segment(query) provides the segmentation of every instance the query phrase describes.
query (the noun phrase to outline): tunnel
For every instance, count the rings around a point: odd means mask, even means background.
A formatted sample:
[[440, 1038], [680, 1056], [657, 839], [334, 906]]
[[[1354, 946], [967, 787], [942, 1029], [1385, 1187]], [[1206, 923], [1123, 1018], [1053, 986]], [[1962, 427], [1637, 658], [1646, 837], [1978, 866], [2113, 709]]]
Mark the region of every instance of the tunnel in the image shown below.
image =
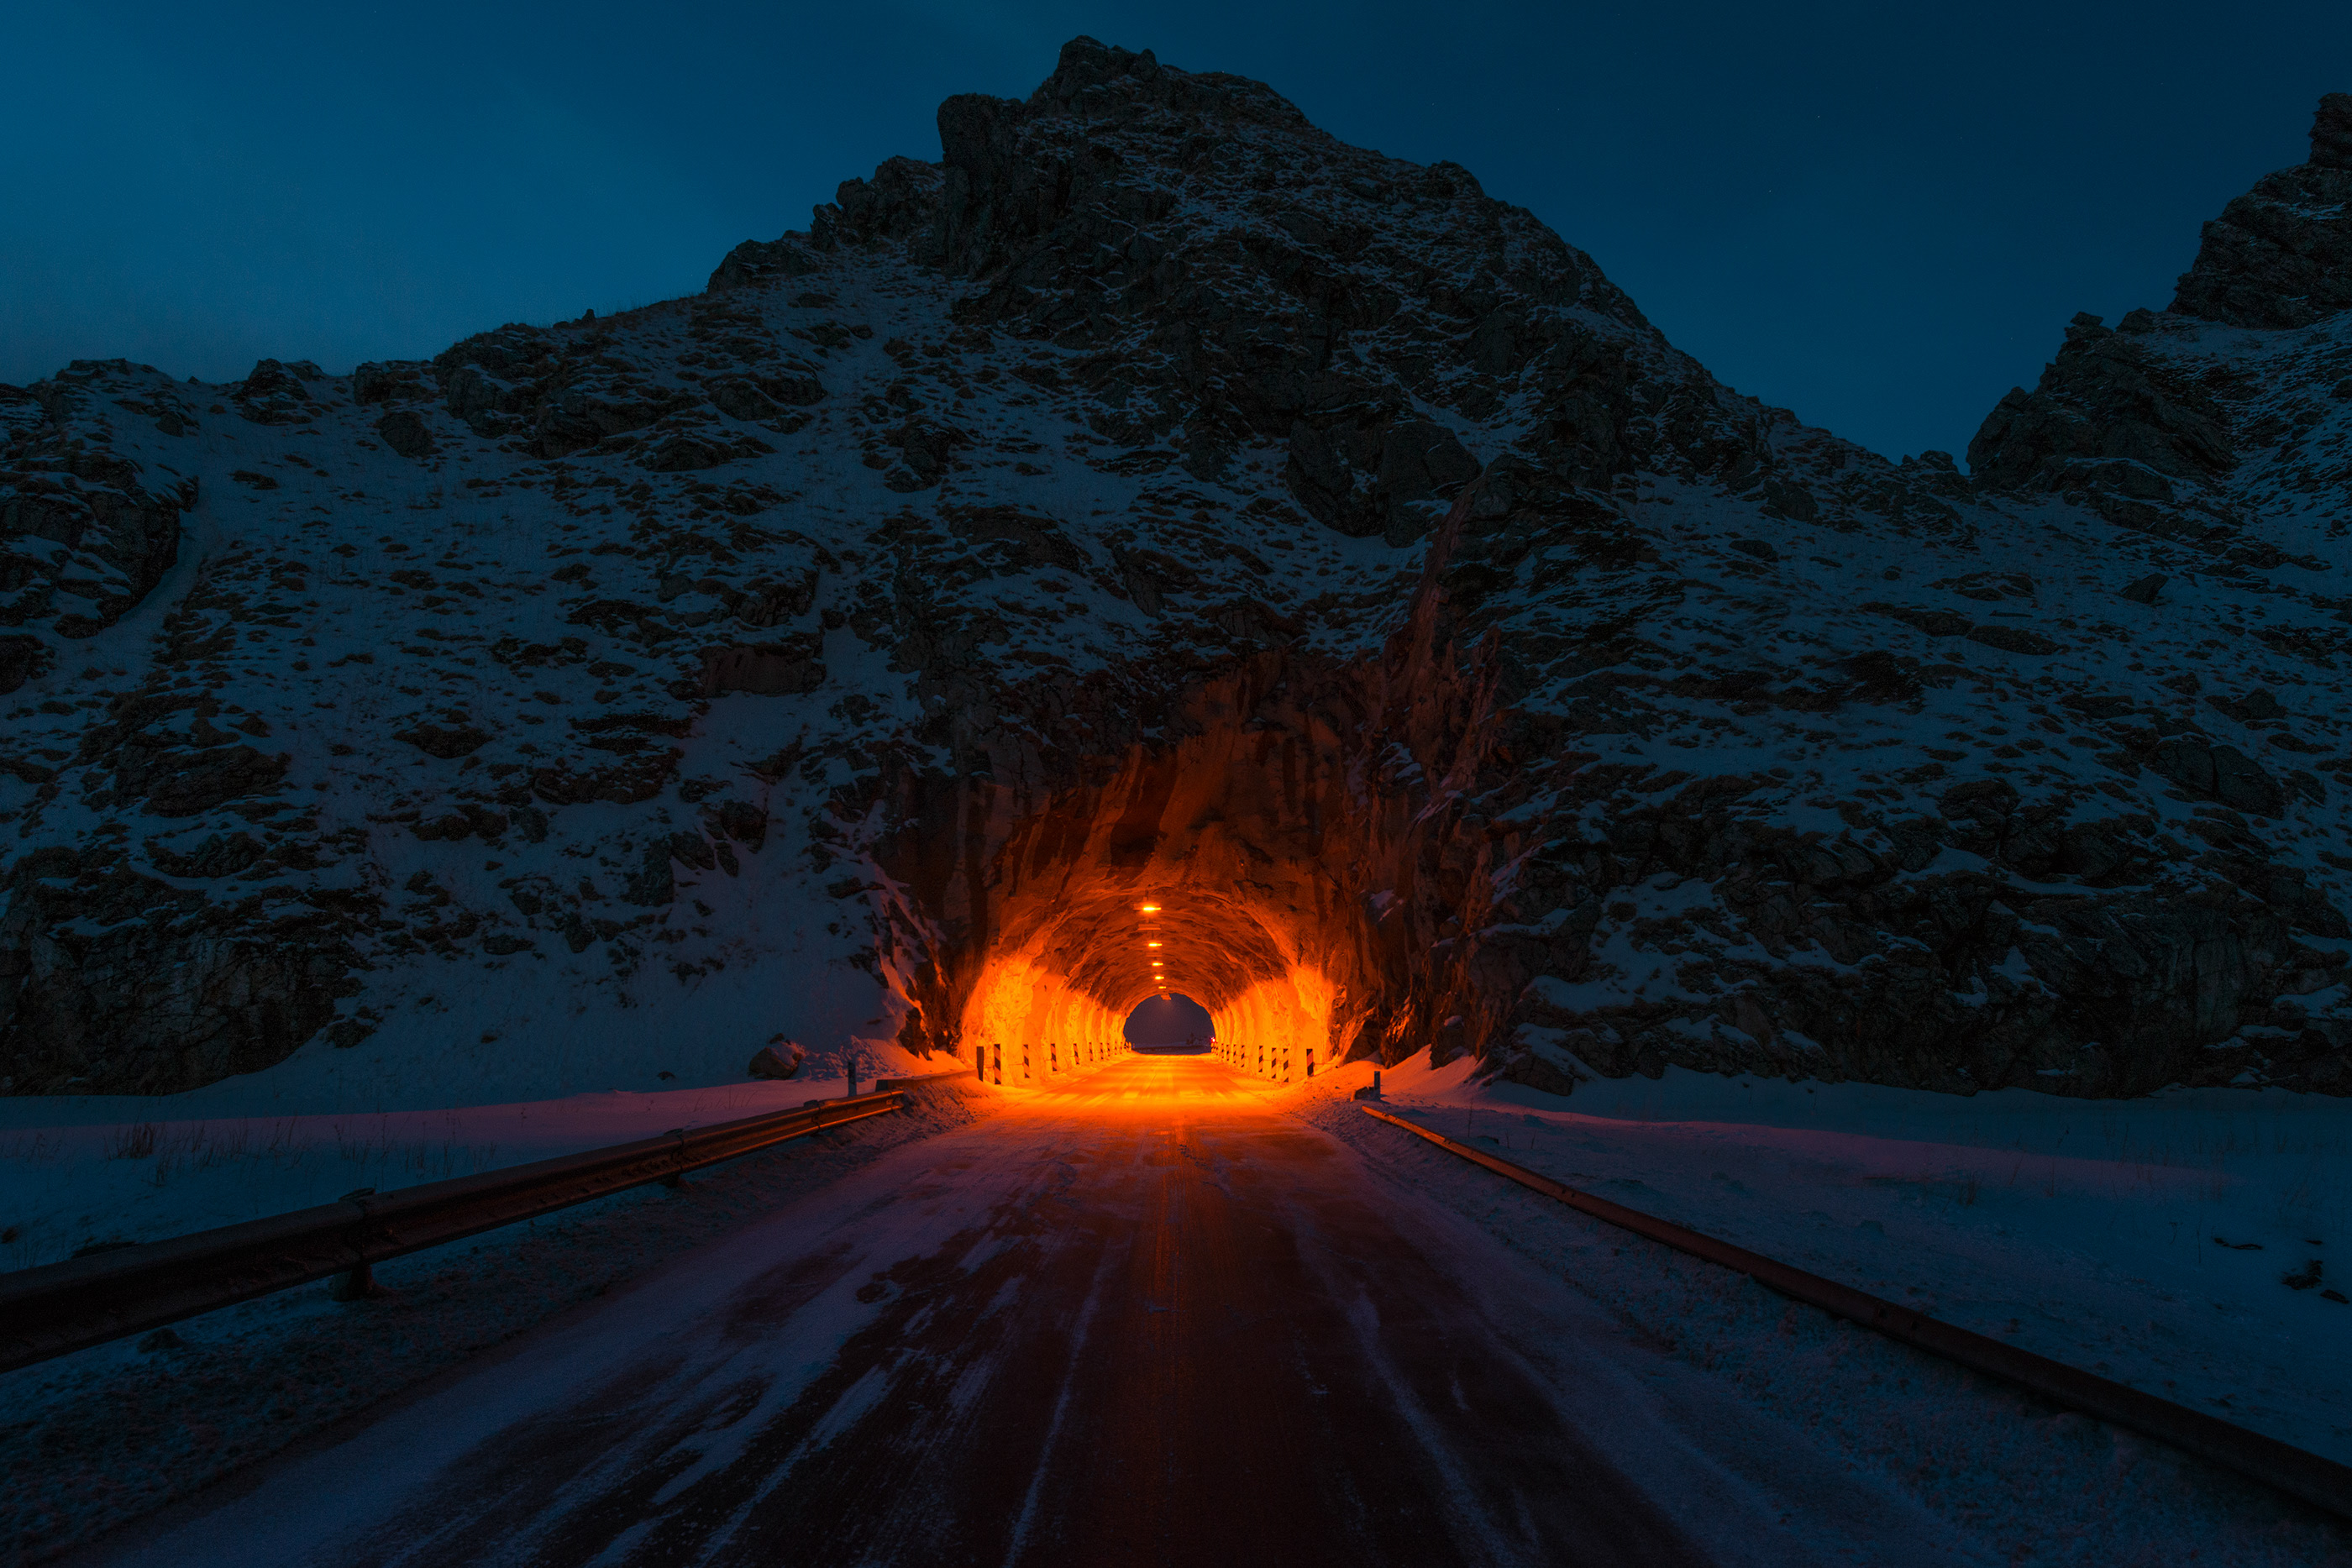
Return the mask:
[[1441, 574], [1467, 515], [1467, 497], [1441, 526], [1418, 583], [1376, 653], [1327, 657], [1299, 642], [1224, 654], [1160, 643], [1127, 665], [1081, 675], [1052, 670], [1003, 685], [958, 671], [919, 678], [917, 695], [932, 715], [924, 758], [890, 754], [867, 786], [834, 798], [842, 844], [857, 844], [874, 864], [877, 970], [902, 1003], [898, 1040], [914, 1053], [967, 1060], [982, 1046], [1117, 1040], [1128, 1011], [1167, 987], [1209, 1010], [1220, 1047], [1302, 1071], [1364, 1058], [1391, 1066], [1423, 1050], [1437, 1063], [1468, 1053], [1510, 1061], [1530, 978], [1572, 961], [1550, 935], [1515, 924], [1514, 868], [1544, 840], [1544, 818], [1496, 822], [1476, 811], [1541, 788], [1518, 763], [1528, 746], [1553, 746], [1499, 698], [1505, 671], [1494, 633], [1463, 647]]
[[961, 781], [951, 799], [966, 833], [909, 831], [889, 872], [912, 895], [897, 909], [898, 950], [925, 956], [904, 968], [921, 1048], [966, 1059], [982, 1043], [1120, 1040], [1127, 1017], [1147, 998], [1181, 992], [1207, 1010], [1218, 1040], [1278, 1045], [1296, 1060], [1327, 1062], [1372, 1048], [1395, 1003], [1391, 977], [1402, 952], [1401, 922], [1382, 931], [1379, 870], [1362, 853], [1371, 827], [1343, 774], [1353, 723], [1300, 706], [1279, 664], [1268, 662], [1194, 691], [1181, 735], [1158, 744], [1138, 744], [1096, 778], [1045, 789], [1011, 789], [990, 779]]
[[1131, 1010], [1150, 998], [1181, 991], [1207, 1010], [1219, 1040], [1277, 1042], [1294, 1054], [1328, 1060], [1376, 991], [1373, 924], [1360, 898], [1326, 857], [1339, 812], [1313, 797], [1320, 785], [1295, 737], [1223, 727], [1156, 753], [1142, 751], [1101, 787], [1067, 792], [1016, 826], [992, 862], [984, 948], [975, 954], [954, 1030], [959, 1042], [1119, 1039]]
[[[940, 727], [954, 770], [901, 768], [861, 811], [887, 821], [872, 852], [889, 894], [880, 910], [882, 968], [906, 1003], [899, 1040], [914, 1051], [970, 1061], [982, 1046], [1115, 1040], [1137, 1003], [1171, 989], [1198, 999], [1221, 1043], [1304, 1071], [1365, 1057], [1389, 1064], [1426, 1048], [1438, 1062], [1508, 1039], [1512, 1004], [1535, 958], [1461, 936], [1494, 922], [1499, 871], [1524, 844], [1459, 806], [1511, 765], [1494, 699], [1493, 641], [1465, 653], [1444, 638], [1439, 595], [1426, 582], [1381, 654], [1337, 662], [1295, 648], [1253, 652], [1192, 674], [1152, 704], [1156, 723], [1118, 749], [1053, 746], [1050, 727], [1009, 721], [1019, 694], [965, 695]], [[1065, 685], [1054, 696], [1066, 716], [1086, 702]]]

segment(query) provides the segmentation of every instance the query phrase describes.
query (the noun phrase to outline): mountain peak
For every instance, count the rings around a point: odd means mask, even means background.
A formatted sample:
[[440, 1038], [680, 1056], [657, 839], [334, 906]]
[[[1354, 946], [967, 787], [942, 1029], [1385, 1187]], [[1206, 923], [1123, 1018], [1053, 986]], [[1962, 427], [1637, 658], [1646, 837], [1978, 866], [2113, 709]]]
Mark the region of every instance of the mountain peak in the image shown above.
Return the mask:
[[1081, 35], [1063, 46], [1055, 69], [1033, 93], [1025, 105], [1030, 111], [1088, 113], [1096, 106], [1107, 108], [1125, 99], [1158, 106], [1313, 130], [1305, 114], [1273, 89], [1254, 79], [1220, 72], [1194, 73], [1160, 64], [1152, 50], [1132, 51]]
[[1151, 50], [1132, 51], [1081, 35], [1063, 45], [1054, 72], [1034, 91], [1028, 102], [1033, 106], [1046, 108], [1066, 106], [1088, 89], [1110, 85], [1126, 78], [1147, 83], [1167, 75]]
[[2311, 133], [2312, 154], [2309, 162], [2314, 165], [2339, 169], [2352, 169], [2352, 93], [2329, 93], [2321, 99]]

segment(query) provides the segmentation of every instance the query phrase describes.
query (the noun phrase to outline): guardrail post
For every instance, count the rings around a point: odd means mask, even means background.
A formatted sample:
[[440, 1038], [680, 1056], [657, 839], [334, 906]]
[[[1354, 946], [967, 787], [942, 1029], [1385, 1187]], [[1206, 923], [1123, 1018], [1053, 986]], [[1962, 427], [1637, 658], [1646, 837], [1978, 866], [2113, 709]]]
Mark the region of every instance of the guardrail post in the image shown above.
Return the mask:
[[340, 1303], [372, 1299], [381, 1293], [373, 1279], [370, 1264], [363, 1260], [351, 1270], [332, 1276], [330, 1284], [330, 1297]]
[[[382, 1293], [373, 1278], [370, 1262], [362, 1257], [352, 1269], [332, 1276], [330, 1281], [330, 1298], [341, 1303], [371, 1299]], [[376, 1189], [368, 1186], [345, 1194], [339, 1202], [359, 1204], [365, 1213], [365, 1206], [360, 1201], [376, 1195]]]

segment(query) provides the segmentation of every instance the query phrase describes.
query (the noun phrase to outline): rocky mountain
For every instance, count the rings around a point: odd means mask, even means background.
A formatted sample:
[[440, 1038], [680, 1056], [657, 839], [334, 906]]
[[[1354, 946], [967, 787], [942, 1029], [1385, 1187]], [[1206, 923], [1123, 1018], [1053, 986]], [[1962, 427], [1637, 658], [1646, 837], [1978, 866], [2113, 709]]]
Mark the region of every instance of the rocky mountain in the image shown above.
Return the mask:
[[2310, 162], [2268, 177], [2212, 223], [2169, 310], [2075, 320], [2037, 389], [2004, 398], [1958, 465], [1939, 453], [1895, 465], [1716, 382], [1577, 251], [1451, 163], [1422, 167], [1334, 141], [1265, 86], [1077, 39], [1029, 99], [949, 99], [939, 164], [894, 158], [782, 238], [737, 246], [698, 296], [612, 318], [499, 328], [422, 361], [324, 372], [268, 361], [231, 387], [98, 361], [0, 396], [5, 739], [0, 746], [0, 1077], [14, 1093], [174, 1092], [283, 1061], [348, 1094], [497, 1095], [527, 1059], [572, 1051], [597, 1086], [729, 1076], [772, 1034], [966, 1053], [977, 1042], [1103, 1039], [1163, 975], [1276, 1060], [1462, 1055], [1538, 1088], [1680, 1065], [1970, 1092], [2006, 1084], [2090, 1096], [2235, 1082], [2352, 1092], [2345, 538], [2352, 506], [2352, 97], [2323, 101]]

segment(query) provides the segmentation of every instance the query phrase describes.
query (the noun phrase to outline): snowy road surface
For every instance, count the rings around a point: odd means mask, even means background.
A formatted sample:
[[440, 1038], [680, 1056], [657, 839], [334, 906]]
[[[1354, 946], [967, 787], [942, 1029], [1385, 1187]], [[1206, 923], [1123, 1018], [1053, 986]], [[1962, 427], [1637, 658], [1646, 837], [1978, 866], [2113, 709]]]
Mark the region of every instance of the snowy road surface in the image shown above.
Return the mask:
[[1275, 1105], [1275, 1092], [1203, 1057], [1141, 1057], [885, 1157], [844, 1181], [469, 1367], [333, 1442], [299, 1452], [102, 1546], [88, 1560], [142, 1564], [992, 1564], [1937, 1563], [1984, 1561], [1952, 1528], [1639, 1337], [1597, 1305]]

